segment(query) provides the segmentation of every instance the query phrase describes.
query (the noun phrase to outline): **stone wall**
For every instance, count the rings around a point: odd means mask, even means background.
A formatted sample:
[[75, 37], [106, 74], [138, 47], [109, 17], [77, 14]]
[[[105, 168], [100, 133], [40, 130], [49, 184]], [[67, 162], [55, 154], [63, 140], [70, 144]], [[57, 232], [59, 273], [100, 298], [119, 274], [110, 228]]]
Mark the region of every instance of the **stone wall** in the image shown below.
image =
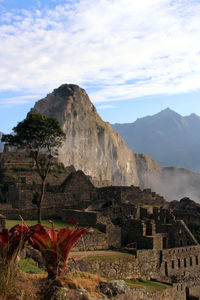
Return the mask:
[[146, 233], [147, 227], [144, 221], [138, 220], [131, 220], [131, 219], [127, 221], [122, 228], [122, 241], [123, 245], [124, 245], [135, 242], [136, 244], [136, 248], [139, 249], [153, 249], [153, 245], [154, 241], [152, 235], [146, 236]]
[[108, 239], [106, 234], [105, 233], [95, 232], [89, 232], [83, 236], [75, 245], [72, 249], [71, 251], [88, 251], [103, 250], [107, 250], [109, 247]]
[[107, 202], [112, 201], [112, 203], [128, 203], [135, 205], [141, 204], [156, 205], [162, 206], [165, 203], [164, 198], [148, 189], [141, 190], [139, 187], [131, 186], [108, 186], [110, 187], [97, 188], [98, 198], [100, 201], [101, 199]]
[[136, 259], [134, 255], [129, 255], [118, 253], [120, 254], [112, 255], [106, 254], [103, 256], [89, 256], [84, 259], [71, 264], [70, 267], [73, 269], [100, 275], [100, 276], [109, 277], [115, 279], [120, 279], [125, 278], [130, 279], [135, 277], [135, 271], [133, 266], [135, 259]]
[[[174, 277], [179, 273], [178, 267], [175, 268], [175, 272], [169, 274], [168, 279], [163, 272], [163, 265], [165, 268], [165, 263], [167, 260], [170, 264], [172, 259], [176, 260], [174, 255], [183, 255], [181, 249], [176, 249], [175, 253], [169, 252], [170, 251], [174, 251], [175, 249], [165, 250], [163, 255], [162, 251], [148, 250], [141, 250], [137, 251], [137, 256], [120, 253], [119, 254], [111, 255], [107, 254], [103, 256], [99, 256], [87, 257], [87, 252], [85, 253], [86, 257], [84, 259], [70, 263], [70, 270], [80, 270], [85, 272], [89, 272], [114, 279], [130, 279], [135, 278], [147, 280], [151, 280], [153, 279], [159, 281], [170, 282], [170, 276]], [[145, 289], [134, 289], [128, 294], [119, 296], [115, 299], [124, 300], [167, 300], [180, 300], [199, 299], [200, 291], [200, 285], [199, 268], [198, 265], [193, 269], [191, 265], [187, 270], [189, 277], [186, 273], [183, 278], [175, 283], [170, 287], [160, 291], [145, 292]], [[183, 250], [191, 255], [193, 254], [195, 258], [200, 249], [196, 247], [192, 249], [183, 247]], [[192, 277], [195, 273], [196, 279]], [[190, 264], [190, 255], [188, 259]], [[176, 257], [177, 260], [179, 256]]]
[[75, 263], [74, 268], [79, 270], [93, 273], [98, 274], [101, 276], [111, 277], [115, 279], [126, 278], [126, 279], [137, 278], [141, 278], [145, 280], [155, 279], [159, 280], [160, 276], [159, 275], [159, 268], [160, 258], [157, 252], [153, 250], [141, 250], [137, 252], [137, 256], [129, 254], [120, 253], [113, 255], [109, 255], [109, 253], [103, 256], [87, 257], [86, 259], [79, 261]]
[[167, 249], [164, 249], [161, 253], [161, 264], [160, 268], [161, 276], [164, 277], [173, 277], [178, 279], [179, 280], [185, 280], [189, 278], [196, 278], [196, 279], [200, 277], [200, 245], [196, 246], [184, 247], [177, 248]]
[[168, 238], [167, 236], [165, 243], [166, 244], [164, 248], [169, 248], [186, 246], [191, 245], [197, 245], [198, 243], [194, 236], [192, 234], [189, 230], [185, 224], [182, 220], [173, 221], [173, 222], [169, 224], [157, 224], [156, 229], [156, 233], [166, 233], [168, 234]]
[[162, 290], [153, 291], [149, 291], [147, 292], [145, 288], [133, 288], [129, 293], [125, 294], [117, 295], [119, 296], [115, 297], [115, 300], [186, 300], [186, 294], [184, 289], [183, 291], [177, 290], [177, 289], [174, 285], [173, 287], [169, 287]]
[[[128, 255], [119, 253], [119, 254], [114, 256], [112, 255], [103, 256], [89, 257], [83, 259], [69, 264], [69, 268], [72, 270], [80, 270], [85, 272], [89, 272], [114, 279], [122, 279], [143, 278], [138, 268], [140, 263], [142, 262], [142, 255], [145, 255], [145, 253], [142, 254], [139, 259], [133, 255]], [[123, 300], [186, 300], [186, 285], [181, 283], [176, 283], [162, 290], [152, 291], [147, 292], [145, 288], [134, 288], [128, 293], [123, 295], [119, 295], [114, 299]], [[153, 261], [151, 258], [150, 251], [147, 255], [153, 263]], [[150, 278], [144, 278], [145, 279], [150, 279], [151, 276], [146, 276]], [[149, 269], [150, 268], [146, 266]]]
[[62, 220], [66, 220], [66, 218], [72, 218], [76, 220], [80, 225], [87, 226], [95, 225], [97, 222], [97, 212], [90, 212], [77, 210], [63, 209], [61, 213], [61, 216]]
[[5, 216], [4, 216], [0, 214], [0, 230], [2, 230], [6, 225], [6, 220]]
[[[33, 196], [35, 192], [36, 191], [40, 192], [40, 187], [39, 185], [17, 184], [10, 187], [9, 186], [8, 197], [8, 204], [12, 204], [13, 208], [33, 208], [34, 210], [35, 206], [32, 203]], [[68, 193], [55, 192], [57, 193], [53, 192], [46, 191], [45, 194], [43, 202], [43, 206], [54, 206], [54, 205], [58, 206], [65, 205], [69, 207], [74, 207], [78, 206], [79, 202], [78, 200], [76, 201], [72, 196], [67, 194]]]
[[[20, 220], [19, 216], [22, 216], [24, 220], [37, 220], [37, 208], [35, 207], [31, 208], [19, 209], [15, 208], [17, 209], [9, 208], [11, 209], [5, 208], [4, 209], [1, 205], [0, 212], [1, 214], [6, 215], [4, 216], [8, 219]], [[61, 208], [54, 206], [50, 207], [42, 207], [42, 218], [45, 219], [57, 218], [59, 217], [61, 212]]]

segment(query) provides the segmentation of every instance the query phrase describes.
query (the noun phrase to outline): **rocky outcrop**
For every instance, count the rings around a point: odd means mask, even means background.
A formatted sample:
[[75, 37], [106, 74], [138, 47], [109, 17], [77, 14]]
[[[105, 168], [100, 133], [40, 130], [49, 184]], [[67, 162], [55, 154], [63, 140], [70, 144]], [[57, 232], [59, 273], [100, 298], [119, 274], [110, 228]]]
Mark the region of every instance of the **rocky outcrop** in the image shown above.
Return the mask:
[[43, 99], [37, 102], [32, 110], [34, 112], [39, 112], [47, 116], [52, 116], [57, 118], [66, 134], [67, 138], [62, 148], [59, 152], [59, 159], [65, 166], [74, 165], [75, 169], [82, 169], [86, 174], [101, 180], [110, 180], [113, 185], [139, 185], [135, 158], [131, 150], [125, 144], [118, 133], [112, 129], [109, 123], [102, 121], [95, 108], [85, 91], [76, 85], [70, 84], [64, 84], [49, 94]]

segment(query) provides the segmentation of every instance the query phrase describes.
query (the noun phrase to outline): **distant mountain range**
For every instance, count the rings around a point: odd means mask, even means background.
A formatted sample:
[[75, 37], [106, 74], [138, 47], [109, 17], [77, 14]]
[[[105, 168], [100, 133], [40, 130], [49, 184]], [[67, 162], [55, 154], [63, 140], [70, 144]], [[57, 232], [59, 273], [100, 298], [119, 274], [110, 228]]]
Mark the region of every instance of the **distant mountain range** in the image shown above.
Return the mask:
[[195, 114], [193, 114], [184, 117], [168, 108], [154, 115], [138, 119], [134, 123], [117, 124], [113, 124], [112, 128], [118, 131], [121, 136], [129, 148], [131, 148], [133, 152], [145, 153], [155, 160], [155, 161], [163, 166], [174, 166], [186, 168], [200, 173], [200, 117]]

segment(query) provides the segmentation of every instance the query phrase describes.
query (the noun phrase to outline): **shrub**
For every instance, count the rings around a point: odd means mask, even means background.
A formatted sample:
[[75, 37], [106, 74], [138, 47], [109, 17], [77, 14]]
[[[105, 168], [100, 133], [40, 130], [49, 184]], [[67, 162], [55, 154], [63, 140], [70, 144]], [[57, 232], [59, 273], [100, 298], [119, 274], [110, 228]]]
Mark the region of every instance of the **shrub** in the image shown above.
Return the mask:
[[7, 228], [3, 228], [0, 232], [0, 259], [1, 263], [8, 264], [12, 259], [16, 260], [17, 256], [21, 250], [24, 246], [25, 242], [29, 239], [34, 232], [34, 228], [23, 226], [18, 224], [14, 226], [9, 230]]
[[33, 233], [33, 229], [28, 227], [19, 225], [16, 225], [9, 230], [5, 228], [0, 231], [0, 296], [5, 295], [11, 292], [14, 288], [15, 283], [17, 276], [19, 272], [19, 266], [17, 262], [17, 258], [26, 241], [28, 240]]
[[74, 228], [69, 228], [69, 226], [65, 228], [61, 228], [58, 233], [55, 228], [53, 222], [51, 227], [44, 226], [40, 224], [37, 224], [30, 227], [34, 229], [34, 233], [29, 240], [29, 244], [34, 248], [40, 251], [43, 258], [46, 269], [48, 273], [48, 278], [52, 279], [59, 275], [65, 271], [66, 271], [66, 265], [68, 256], [71, 249], [74, 245], [80, 238], [84, 234], [91, 228], [89, 227], [77, 229], [79, 224], [73, 219], [67, 219], [74, 224]]

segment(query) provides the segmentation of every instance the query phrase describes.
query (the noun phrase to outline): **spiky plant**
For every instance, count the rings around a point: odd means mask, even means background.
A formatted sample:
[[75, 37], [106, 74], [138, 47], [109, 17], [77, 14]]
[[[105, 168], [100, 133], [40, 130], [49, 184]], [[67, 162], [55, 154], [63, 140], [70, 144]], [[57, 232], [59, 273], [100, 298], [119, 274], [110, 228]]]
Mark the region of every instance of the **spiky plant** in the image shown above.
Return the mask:
[[51, 227], [44, 226], [40, 224], [38, 224], [31, 226], [34, 230], [34, 233], [29, 240], [29, 244], [34, 248], [40, 251], [48, 274], [48, 278], [52, 279], [59, 275], [65, 271], [67, 266], [67, 260], [69, 253], [71, 249], [80, 238], [84, 234], [90, 229], [90, 227], [82, 228], [78, 229], [78, 222], [72, 219], [67, 219], [74, 224], [73, 228], [68, 227], [60, 229], [59, 233], [56, 230], [53, 223]]

